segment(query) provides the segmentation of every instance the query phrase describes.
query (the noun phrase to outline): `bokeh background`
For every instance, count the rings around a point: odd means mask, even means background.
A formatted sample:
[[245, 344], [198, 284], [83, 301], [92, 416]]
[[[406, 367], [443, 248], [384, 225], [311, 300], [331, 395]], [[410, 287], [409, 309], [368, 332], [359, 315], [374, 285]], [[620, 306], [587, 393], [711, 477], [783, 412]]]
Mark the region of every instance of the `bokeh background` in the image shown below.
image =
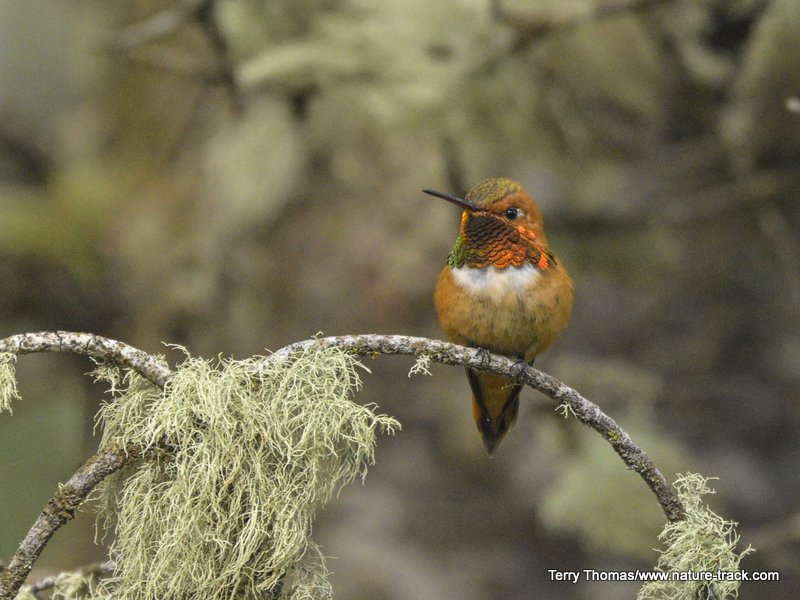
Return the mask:
[[[780, 571], [780, 583], [744, 585], [740, 598], [795, 598], [800, 587], [800, 205], [800, 3], [795, 0], [307, 0], [1, 0], [0, 5], [0, 336], [55, 328], [98, 332], [152, 352], [169, 352], [160, 342], [181, 343], [198, 355], [249, 356], [315, 335], [376, 332], [441, 337], [431, 300], [435, 279], [456, 236], [459, 211], [418, 191], [425, 186], [460, 194], [486, 176], [509, 176], [521, 181], [541, 204], [552, 245], [576, 280], [576, 303], [570, 329], [537, 364], [602, 406], [647, 450], [669, 479], [688, 471], [719, 477], [709, 502], [717, 512], [740, 523], [741, 547], [755, 546], [743, 568]], [[550, 582], [547, 569], [650, 569], [664, 518], [650, 492], [595, 433], [554, 412], [551, 400], [526, 389], [518, 422], [492, 460], [486, 457], [471, 419], [467, 381], [460, 369], [434, 365], [431, 376], [408, 377], [409, 358], [383, 357], [370, 361], [358, 402], [374, 402], [403, 423], [402, 433], [378, 440], [377, 463], [364, 484], [347, 487], [321, 514], [313, 534], [328, 556], [336, 596], [357, 599], [609, 599], [635, 596], [638, 584]], [[92, 419], [105, 393], [82, 375], [91, 365], [70, 356], [26, 356], [18, 364], [22, 401], [0, 420], [0, 556], [7, 558], [53, 491], [96, 448]], [[33, 578], [103, 558], [103, 544], [94, 545], [91, 513], [58, 531]]]

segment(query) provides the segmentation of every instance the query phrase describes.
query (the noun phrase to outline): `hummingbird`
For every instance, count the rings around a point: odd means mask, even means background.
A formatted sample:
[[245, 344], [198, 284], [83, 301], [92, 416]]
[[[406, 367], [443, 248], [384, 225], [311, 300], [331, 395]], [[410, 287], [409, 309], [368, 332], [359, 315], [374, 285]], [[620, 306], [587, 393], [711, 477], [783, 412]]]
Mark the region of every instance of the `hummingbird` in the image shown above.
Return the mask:
[[[438, 278], [434, 296], [435, 306], [442, 329], [453, 343], [475, 347], [532, 364], [536, 356], [548, 348], [567, 326], [573, 303], [573, 283], [565, 268], [549, 247], [539, 206], [518, 182], [506, 178], [491, 178], [482, 181], [472, 188], [463, 199], [449, 194], [427, 189], [422, 192], [449, 201], [462, 209], [459, 235]], [[488, 453], [492, 454], [517, 417], [521, 385], [507, 377], [466, 368], [472, 395], [473, 417]]]

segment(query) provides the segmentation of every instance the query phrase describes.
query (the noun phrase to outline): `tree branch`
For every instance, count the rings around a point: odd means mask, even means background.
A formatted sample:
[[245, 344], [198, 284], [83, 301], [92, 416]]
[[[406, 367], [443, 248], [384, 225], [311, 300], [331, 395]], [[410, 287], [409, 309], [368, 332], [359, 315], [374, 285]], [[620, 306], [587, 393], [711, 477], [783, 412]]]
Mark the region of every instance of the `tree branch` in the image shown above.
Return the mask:
[[685, 516], [685, 510], [675, 491], [647, 455], [613, 419], [605, 414], [598, 406], [555, 378], [532, 367], [527, 367], [521, 373], [518, 362], [500, 355], [481, 353], [476, 349], [425, 338], [396, 335], [351, 335], [307, 340], [286, 346], [266, 359], [277, 360], [288, 358], [292, 353], [306, 349], [318, 343], [326, 347], [336, 346], [361, 356], [376, 354], [396, 354], [429, 357], [432, 361], [452, 365], [458, 365], [507, 376], [538, 390], [561, 405], [566, 405], [580, 421], [601, 434], [628, 467], [638, 473], [654, 493], [668, 520], [672, 522], [682, 520]]
[[[131, 25], [116, 33], [114, 38], [106, 44], [107, 49], [132, 61], [140, 62], [148, 66], [165, 70], [177, 75], [207, 83], [221, 83], [229, 93], [236, 115], [240, 116], [244, 109], [244, 100], [238, 83], [229, 45], [223, 34], [215, 13], [215, 0], [190, 0], [181, 5], [165, 9], [138, 23]], [[213, 70], [190, 68], [181, 62], [172, 60], [164, 54], [147, 56], [137, 55], [136, 51], [153, 42], [173, 34], [180, 29], [194, 23], [198, 23], [207, 39], [218, 64]]]
[[109, 49], [119, 52], [129, 52], [144, 45], [170, 35], [197, 18], [197, 14], [208, 4], [208, 0], [191, 0], [182, 5], [165, 9], [138, 23], [131, 25], [116, 33], [115, 39], [111, 40], [108, 44]]
[[163, 388], [172, 372], [160, 358], [121, 342], [93, 334], [61, 331], [19, 334], [0, 340], [0, 352], [7, 352], [19, 355], [40, 352], [67, 352], [111, 362], [134, 370], [157, 386]]
[[11, 560], [0, 573], [0, 600], [13, 600], [46, 545], [57, 529], [73, 517], [77, 509], [86, 499], [90, 493], [105, 477], [121, 468], [126, 464], [143, 456], [141, 448], [131, 446], [102, 451], [90, 457], [66, 483], [59, 485], [58, 491], [49, 501], [24, 538]]
[[[83, 503], [94, 488], [106, 477], [130, 462], [154, 455], [154, 451], [143, 452], [141, 448], [131, 446], [101, 451], [89, 458], [51, 498], [23, 540], [9, 563], [0, 569], [0, 600], [13, 600], [37, 559], [56, 530], [73, 517], [76, 510]], [[19, 334], [0, 340], [0, 352], [8, 352], [19, 355], [40, 352], [68, 352], [110, 362], [134, 370], [161, 389], [173, 373], [160, 358], [121, 342], [93, 334], [62, 331]]]
[[[507, 376], [537, 389], [574, 413], [579, 420], [602, 435], [628, 467], [636, 471], [653, 491], [668, 520], [672, 522], [685, 518], [685, 511], [675, 490], [666, 480], [643, 450], [608, 416], [597, 406], [566, 385], [549, 375], [531, 367], [520, 368], [519, 363], [506, 357], [432, 339], [399, 335], [367, 334], [317, 338], [291, 344], [266, 357], [266, 361], [291, 360], [292, 355], [319, 344], [325, 347], [338, 347], [360, 356], [370, 356], [379, 354], [424, 357], [443, 364], [463, 366]], [[58, 528], [73, 517], [75, 511], [103, 479], [132, 461], [154, 457], [160, 450], [147, 450], [133, 446], [102, 450], [88, 459], [84, 464], [58, 491], [48, 503], [27, 534], [7, 566], [0, 569], [0, 600], [13, 600], [28, 574], [49, 540]], [[69, 352], [111, 362], [134, 370], [162, 389], [173, 373], [161, 359], [118, 341], [87, 333], [57, 331], [20, 334], [0, 340], [0, 352], [23, 354], [38, 352]]]

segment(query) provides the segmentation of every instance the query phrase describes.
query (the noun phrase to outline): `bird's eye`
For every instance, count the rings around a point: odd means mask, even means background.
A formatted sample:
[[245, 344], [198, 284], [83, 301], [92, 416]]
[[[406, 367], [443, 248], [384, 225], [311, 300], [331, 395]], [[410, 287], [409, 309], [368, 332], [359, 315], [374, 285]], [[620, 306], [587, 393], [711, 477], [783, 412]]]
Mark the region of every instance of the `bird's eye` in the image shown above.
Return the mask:
[[507, 219], [512, 220], [516, 219], [519, 215], [519, 211], [517, 207], [512, 206], [508, 208], [504, 211], [504, 215]]

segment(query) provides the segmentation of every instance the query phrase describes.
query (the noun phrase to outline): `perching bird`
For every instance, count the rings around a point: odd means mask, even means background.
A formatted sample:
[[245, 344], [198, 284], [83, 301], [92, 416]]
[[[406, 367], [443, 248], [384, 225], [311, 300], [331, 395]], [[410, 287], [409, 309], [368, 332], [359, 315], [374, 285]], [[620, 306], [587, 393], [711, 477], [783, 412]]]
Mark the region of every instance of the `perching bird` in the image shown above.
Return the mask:
[[[549, 248], [539, 207], [518, 182], [504, 178], [485, 179], [471, 189], [464, 199], [431, 190], [423, 190], [428, 194], [447, 200], [463, 209], [459, 235], [438, 280], [435, 292], [435, 305], [443, 331], [452, 342], [479, 348], [532, 363], [535, 357], [546, 349], [567, 326], [573, 302], [573, 284], [564, 267]], [[521, 386], [509, 378], [468, 368], [467, 373], [473, 396], [473, 415], [487, 451], [491, 454], [516, 419]]]

